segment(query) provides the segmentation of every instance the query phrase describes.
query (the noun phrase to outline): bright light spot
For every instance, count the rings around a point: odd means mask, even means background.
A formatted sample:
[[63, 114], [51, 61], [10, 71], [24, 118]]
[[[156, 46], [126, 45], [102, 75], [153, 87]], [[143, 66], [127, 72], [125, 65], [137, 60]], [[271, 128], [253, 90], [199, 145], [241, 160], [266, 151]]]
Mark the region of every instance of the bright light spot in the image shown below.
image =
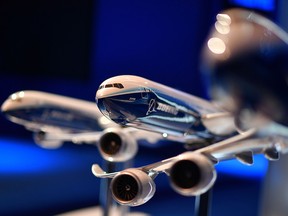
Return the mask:
[[215, 27], [217, 31], [221, 34], [228, 34], [230, 31], [230, 26], [229, 25], [225, 25], [221, 24], [218, 20], [215, 24]]
[[111, 124], [111, 120], [108, 119], [104, 116], [103, 116], [99, 118], [99, 121], [101, 125], [106, 125]]
[[223, 54], [225, 52], [226, 48], [226, 46], [224, 42], [220, 38], [212, 37], [214, 38], [210, 38], [207, 43], [208, 46], [211, 51], [212, 52], [216, 54]]
[[165, 139], [166, 137], [167, 139], [168, 135], [167, 133], [163, 133], [162, 135]]
[[114, 158], [109, 156], [107, 159], [109, 162], [114, 162]]
[[221, 25], [226, 25], [226, 26], [231, 24], [231, 19], [229, 15], [225, 14], [217, 14], [216, 18]]
[[19, 97], [22, 98], [23, 98], [25, 93], [23, 92], [25, 91], [22, 91], [18, 93]]
[[13, 101], [18, 100], [21, 98], [23, 98], [25, 93], [23, 92], [25, 91], [21, 91], [16, 93], [15, 93], [11, 95], [11, 98]]
[[17, 94], [15, 93], [11, 95], [11, 99], [14, 100], [18, 99], [17, 98]]

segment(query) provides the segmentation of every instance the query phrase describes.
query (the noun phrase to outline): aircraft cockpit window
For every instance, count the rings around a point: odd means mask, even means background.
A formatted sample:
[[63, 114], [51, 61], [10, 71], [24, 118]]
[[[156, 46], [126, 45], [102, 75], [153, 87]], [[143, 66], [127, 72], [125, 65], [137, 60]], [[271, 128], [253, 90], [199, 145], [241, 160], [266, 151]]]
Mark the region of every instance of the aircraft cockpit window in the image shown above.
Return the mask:
[[115, 88], [116, 87], [120, 89], [124, 88], [124, 86], [120, 83], [115, 83], [113, 84]]
[[102, 85], [97, 89], [99, 90], [103, 88], [110, 88], [115, 87], [121, 89], [125, 87], [120, 83], [113, 83], [115, 84], [110, 84]]
[[105, 88], [109, 88], [113, 87], [113, 84], [107, 84], [106, 83]]

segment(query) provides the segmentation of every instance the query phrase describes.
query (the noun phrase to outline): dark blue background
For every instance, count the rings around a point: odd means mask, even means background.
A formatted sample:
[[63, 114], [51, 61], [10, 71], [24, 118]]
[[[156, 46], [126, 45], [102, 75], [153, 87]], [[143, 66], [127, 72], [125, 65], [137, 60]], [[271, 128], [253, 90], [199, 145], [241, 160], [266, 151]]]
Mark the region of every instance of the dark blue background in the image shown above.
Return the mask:
[[[93, 101], [98, 85], [105, 79], [115, 75], [126, 74], [139, 75], [207, 99], [206, 89], [199, 71], [199, 60], [202, 47], [215, 16], [220, 10], [231, 6], [233, 1], [193, 0], [156, 0], [136, 1], [132, 0], [74, 1], [63, 0], [59, 1], [11, 1], [5, 0], [0, 2], [0, 74], [0, 100], [1, 104], [13, 92], [26, 89], [40, 90]], [[96, 148], [92, 146], [76, 146], [68, 143], [58, 150], [44, 150], [33, 144], [30, 133], [22, 127], [7, 121], [1, 114], [0, 124], [0, 215], [50, 215], [78, 208], [98, 205], [99, 181], [91, 173], [91, 163], [102, 163]], [[246, 168], [237, 162], [225, 163], [218, 168], [220, 173], [214, 190], [213, 203], [213, 215], [255, 215], [258, 208], [262, 178], [268, 164], [260, 156], [258, 166]], [[175, 193], [168, 185], [168, 178], [163, 175], [156, 178], [157, 190], [155, 196], [149, 203], [131, 210], [146, 212], [155, 215], [174, 215], [179, 212], [183, 215], [192, 215], [194, 198], [186, 198]], [[158, 161], [182, 152], [183, 146], [169, 145], [163, 147], [153, 148], [142, 146], [134, 164], [139, 166]], [[273, 6], [263, 13], [273, 16]]]

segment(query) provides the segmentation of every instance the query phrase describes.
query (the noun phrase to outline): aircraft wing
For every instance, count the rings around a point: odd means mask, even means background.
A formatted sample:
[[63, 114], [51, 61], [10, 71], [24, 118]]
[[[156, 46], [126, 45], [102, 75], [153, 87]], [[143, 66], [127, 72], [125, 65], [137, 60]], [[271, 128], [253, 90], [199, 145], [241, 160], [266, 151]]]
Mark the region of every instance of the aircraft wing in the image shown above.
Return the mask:
[[[238, 135], [206, 147], [193, 151], [193, 154], [202, 154], [206, 156], [212, 160], [216, 164], [221, 160], [232, 158], [232, 155], [234, 155], [242, 150], [247, 150], [247, 144], [243, 142], [246, 138], [251, 137], [255, 133], [255, 129], [251, 129], [251, 130]], [[159, 162], [137, 168], [138, 169], [143, 171], [150, 175], [152, 174], [156, 175], [162, 172], [167, 172], [170, 168], [174, 162], [181, 159], [186, 152], [177, 156], [163, 160]], [[95, 176], [101, 178], [112, 178], [120, 172], [108, 173], [102, 170], [98, 164], [94, 164], [92, 167], [92, 171]], [[238, 151], [238, 143], [237, 147], [233, 146], [237, 141], [242, 141], [240, 144], [241, 146]], [[263, 145], [259, 146], [254, 146], [254, 150], [263, 148]], [[250, 145], [248, 150], [251, 150]], [[237, 149], [237, 151], [234, 150]]]
[[[279, 159], [280, 153], [286, 153], [288, 150], [288, 144], [287, 129], [283, 133], [267, 135], [264, 131], [256, 131], [254, 128], [230, 138], [200, 149], [193, 151], [188, 151], [179, 155], [162, 161], [138, 168], [132, 168], [118, 172], [112, 173], [106, 173], [96, 163], [92, 167], [92, 171], [95, 176], [101, 178], [113, 178], [111, 184], [111, 188], [114, 199], [120, 204], [133, 206], [140, 205], [148, 201], [152, 196], [148, 191], [155, 191], [154, 177], [155, 179], [159, 173], [165, 173], [169, 176], [171, 185], [178, 193], [188, 196], [195, 196], [204, 193], [212, 187], [216, 179], [217, 174], [214, 166], [221, 161], [234, 158], [247, 165], [253, 165], [253, 155], [263, 153], [268, 159], [273, 160]], [[130, 191], [133, 188], [136, 192], [131, 196]], [[125, 189], [129, 187], [129, 191]], [[129, 193], [129, 198], [126, 197]]]

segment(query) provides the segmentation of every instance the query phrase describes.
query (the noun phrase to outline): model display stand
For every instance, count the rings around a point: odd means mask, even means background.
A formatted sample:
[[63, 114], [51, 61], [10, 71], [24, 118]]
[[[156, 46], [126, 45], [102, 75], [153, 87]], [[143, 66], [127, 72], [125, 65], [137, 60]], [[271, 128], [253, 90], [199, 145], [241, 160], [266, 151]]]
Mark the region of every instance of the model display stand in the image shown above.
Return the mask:
[[209, 216], [210, 214], [211, 207], [212, 191], [212, 187], [211, 189], [207, 191], [207, 192], [196, 197], [195, 202], [195, 216]]

